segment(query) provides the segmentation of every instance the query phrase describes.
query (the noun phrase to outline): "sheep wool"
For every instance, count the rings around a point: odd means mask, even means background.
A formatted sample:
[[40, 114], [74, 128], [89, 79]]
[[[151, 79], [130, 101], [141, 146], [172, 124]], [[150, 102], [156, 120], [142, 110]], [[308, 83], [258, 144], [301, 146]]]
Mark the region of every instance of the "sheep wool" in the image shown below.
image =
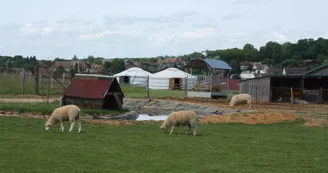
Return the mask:
[[170, 136], [172, 133], [175, 125], [176, 126], [178, 127], [178, 134], [180, 134], [179, 126], [187, 126], [189, 127], [186, 132], [186, 136], [188, 134], [191, 128], [194, 128], [194, 136], [196, 136], [196, 129], [197, 117], [195, 112], [193, 111], [179, 111], [175, 112], [172, 112], [164, 121], [161, 127], [159, 128], [163, 130], [163, 131], [167, 131], [171, 126], [171, 129]]
[[75, 105], [67, 105], [56, 108], [51, 115], [48, 119], [45, 124], [45, 130], [49, 130], [52, 126], [59, 122], [61, 126], [60, 125], [60, 129], [63, 133], [64, 129], [63, 121], [70, 121], [71, 125], [69, 131], [70, 132], [72, 131], [75, 123], [77, 122], [78, 124], [78, 130], [79, 134], [81, 130], [80, 111], [81, 112], [79, 108]]
[[237, 104], [242, 102], [246, 102], [249, 106], [249, 108], [252, 108], [251, 104], [252, 102], [252, 96], [248, 94], [236, 94], [238, 95], [234, 95], [231, 99], [229, 105], [230, 106], [235, 106]]

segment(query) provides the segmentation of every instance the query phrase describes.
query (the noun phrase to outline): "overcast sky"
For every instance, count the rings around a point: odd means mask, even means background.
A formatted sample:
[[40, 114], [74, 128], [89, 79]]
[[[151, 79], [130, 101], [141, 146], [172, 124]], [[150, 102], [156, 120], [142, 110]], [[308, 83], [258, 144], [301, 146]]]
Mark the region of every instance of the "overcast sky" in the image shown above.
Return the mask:
[[286, 42], [287, 41], [294, 42], [302, 38], [309, 38], [328, 37], [328, 25], [326, 21], [328, 17], [326, 10], [328, 4], [328, 0], [202, 0], [82, 0], [1, 0], [0, 19], [0, 55], [20, 55], [27, 56], [36, 55], [38, 59], [53, 59], [57, 57], [71, 59], [75, 53], [78, 58], [84, 58], [89, 55], [100, 56], [105, 58], [124, 57], [147, 57], [165, 55], [180, 55], [187, 54], [197, 51], [241, 47], [246, 43], [250, 43], [258, 48], [268, 41]]

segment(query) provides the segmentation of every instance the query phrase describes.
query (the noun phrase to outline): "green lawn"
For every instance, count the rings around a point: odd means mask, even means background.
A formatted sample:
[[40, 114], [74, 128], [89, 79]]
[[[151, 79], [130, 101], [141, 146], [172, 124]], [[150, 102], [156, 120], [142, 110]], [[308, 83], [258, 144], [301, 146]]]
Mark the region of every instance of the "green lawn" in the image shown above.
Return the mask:
[[[3, 76], [3, 74], [0, 74], [0, 95], [13, 95], [22, 94], [21, 90], [22, 86], [22, 82], [19, 76], [12, 76], [11, 74], [7, 74], [7, 76]], [[26, 76], [24, 88], [24, 93], [27, 94], [35, 94], [34, 85], [34, 77], [32, 76], [30, 81], [28, 76], [27, 78]], [[53, 88], [50, 88], [49, 93], [51, 95], [61, 95], [64, 91], [62, 87], [54, 80], [53, 83]], [[47, 89], [48, 85], [46, 80], [48, 80], [47, 78], [43, 78], [43, 83], [41, 80], [39, 87], [39, 93], [43, 95], [47, 94]], [[68, 79], [64, 84], [66, 86], [68, 83]], [[51, 85], [48, 86], [51, 87]]]
[[294, 123], [283, 123], [267, 125], [221, 124], [199, 125], [198, 130], [199, 136], [187, 136], [174, 134], [171, 136], [160, 131], [159, 124], [150, 124], [140, 123], [130, 126], [114, 126], [82, 124], [82, 133], [78, 134], [75, 128], [73, 133], [68, 133], [69, 124], [65, 123], [65, 133], [59, 132], [59, 124], [48, 132], [43, 130], [45, 120], [35, 119], [26, 119], [14, 117], [0, 117], [0, 170], [5, 173], [18, 172], [33, 173], [56, 172], [60, 173], [67, 172], [116, 172], [175, 172], [180, 173], [184, 172], [193, 173], [199, 172], [244, 173], [264, 172], [277, 173], [328, 172], [328, 158], [327, 154], [328, 128], [301, 127], [302, 122]]
[[[0, 103], [0, 110], [14, 111], [23, 112], [31, 112], [42, 113], [51, 114], [55, 108], [59, 107], [59, 102], [54, 102], [50, 103], [48, 105], [43, 103]], [[116, 115], [124, 112], [128, 112], [130, 110], [125, 109], [119, 110], [103, 110], [85, 109], [81, 109], [81, 112], [84, 113], [91, 115], [107, 115], [111, 114], [112, 115]]]

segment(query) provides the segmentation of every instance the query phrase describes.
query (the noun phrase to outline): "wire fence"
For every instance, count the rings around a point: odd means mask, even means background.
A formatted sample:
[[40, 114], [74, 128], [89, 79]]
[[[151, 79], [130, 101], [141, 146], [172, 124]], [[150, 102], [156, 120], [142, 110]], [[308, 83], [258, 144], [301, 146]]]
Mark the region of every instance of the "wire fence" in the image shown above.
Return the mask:
[[[125, 97], [136, 98], [154, 98], [176, 96], [193, 96], [194, 93], [208, 93], [204, 96], [209, 98], [211, 92], [221, 93], [238, 92], [239, 90], [238, 81], [220, 77], [193, 75], [194, 76], [176, 77], [163, 77], [141, 76], [124, 76], [116, 77], [125, 96]], [[30, 73], [26, 73], [23, 75], [20, 73], [0, 73], [0, 94], [36, 94], [36, 87], [35, 83], [36, 77]], [[67, 87], [70, 81], [70, 76], [66, 73], [55, 78], [48, 74], [41, 74], [37, 77], [39, 94], [44, 95], [48, 94], [51, 95], [62, 95], [64, 91], [63, 86]], [[201, 94], [198, 96], [205, 97]]]
[[[120, 84], [123, 89], [125, 96], [127, 92], [131, 96], [139, 96], [151, 98], [161, 97], [176, 96], [186, 96], [207, 97], [211, 97], [211, 93], [224, 93], [226, 94], [234, 92], [235, 93], [239, 91], [238, 81], [220, 77], [207, 76], [199, 75], [190, 75], [182, 77], [156, 77], [149, 75], [151, 76], [118, 76], [117, 78]], [[144, 93], [142, 94], [136, 94], [138, 93]]]

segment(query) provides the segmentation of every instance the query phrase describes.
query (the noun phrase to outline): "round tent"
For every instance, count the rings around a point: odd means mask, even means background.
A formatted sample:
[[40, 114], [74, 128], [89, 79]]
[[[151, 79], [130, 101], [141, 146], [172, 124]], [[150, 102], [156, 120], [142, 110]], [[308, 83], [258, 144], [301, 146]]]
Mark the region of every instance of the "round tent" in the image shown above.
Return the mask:
[[147, 76], [151, 75], [151, 73], [140, 68], [136, 67], [133, 67], [126, 70], [116, 74], [113, 76], [117, 77], [119, 82], [122, 83], [130, 84], [140, 86], [147, 86]]
[[191, 88], [196, 83], [197, 79], [197, 77], [190, 74], [182, 71], [176, 68], [168, 68], [164, 70], [150, 75], [149, 76], [149, 88], [152, 89], [183, 89], [185, 85], [185, 80], [187, 77], [188, 84], [188, 88]]

